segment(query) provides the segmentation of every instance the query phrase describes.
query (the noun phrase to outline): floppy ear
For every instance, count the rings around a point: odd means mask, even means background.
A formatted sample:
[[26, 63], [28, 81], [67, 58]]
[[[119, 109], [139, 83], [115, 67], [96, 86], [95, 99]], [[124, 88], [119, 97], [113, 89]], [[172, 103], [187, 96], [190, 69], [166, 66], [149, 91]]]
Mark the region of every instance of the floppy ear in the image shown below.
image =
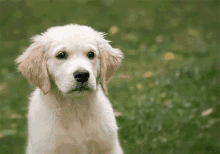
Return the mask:
[[46, 57], [44, 51], [44, 47], [40, 45], [37, 43], [33, 43], [27, 48], [25, 52], [16, 59], [16, 63], [20, 65], [18, 65], [18, 69], [21, 73], [22, 71], [23, 76], [27, 78], [31, 84], [32, 84], [38, 87], [42, 90], [44, 94], [47, 94], [49, 91], [51, 86], [47, 70], [46, 63]]
[[100, 76], [102, 88], [103, 88], [106, 94], [107, 94], [108, 89], [107, 86], [107, 82], [109, 81], [116, 71], [121, 62], [121, 61], [123, 58], [124, 57], [122, 52], [121, 51], [121, 50], [110, 47], [112, 46], [108, 43], [109, 42], [105, 40], [98, 45], [100, 51], [101, 59], [101, 67]]

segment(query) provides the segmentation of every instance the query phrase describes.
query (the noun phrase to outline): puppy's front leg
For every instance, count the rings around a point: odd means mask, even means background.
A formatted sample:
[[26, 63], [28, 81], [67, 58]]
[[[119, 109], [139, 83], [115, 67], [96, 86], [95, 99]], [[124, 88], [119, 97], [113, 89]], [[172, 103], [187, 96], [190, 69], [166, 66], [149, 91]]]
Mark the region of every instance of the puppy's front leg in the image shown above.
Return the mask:
[[53, 113], [42, 103], [44, 101], [36, 100], [35, 98], [35, 102], [30, 102], [29, 110], [28, 115], [28, 143], [26, 151], [27, 154], [56, 154], [55, 151], [57, 148], [61, 143], [59, 136], [62, 131], [60, 127], [55, 123], [55, 117]]
[[48, 144], [42, 145], [41, 143], [41, 145], [37, 143], [35, 143], [39, 145], [35, 145], [30, 142], [29, 141], [27, 146], [26, 153], [27, 154], [59, 154], [58, 151], [56, 153], [55, 148], [49, 149], [47, 148], [51, 145], [48, 146]]
[[123, 154], [123, 151], [121, 147], [118, 139], [117, 138], [115, 139], [111, 138], [113, 139], [109, 141], [91, 141], [86, 144], [88, 150], [88, 154]]
[[103, 154], [123, 154], [123, 151], [121, 147], [118, 139], [116, 139], [115, 145], [112, 145], [114, 146], [110, 149], [103, 152]]
[[[57, 133], [52, 130], [54, 129], [47, 129], [38, 126], [37, 128], [36, 126], [34, 130], [32, 127], [32, 131], [30, 130], [29, 132], [28, 143], [26, 151], [26, 154], [59, 154], [56, 151], [58, 146], [60, 145], [58, 138], [57, 136], [56, 138]], [[35, 130], [36, 129], [38, 130]]]

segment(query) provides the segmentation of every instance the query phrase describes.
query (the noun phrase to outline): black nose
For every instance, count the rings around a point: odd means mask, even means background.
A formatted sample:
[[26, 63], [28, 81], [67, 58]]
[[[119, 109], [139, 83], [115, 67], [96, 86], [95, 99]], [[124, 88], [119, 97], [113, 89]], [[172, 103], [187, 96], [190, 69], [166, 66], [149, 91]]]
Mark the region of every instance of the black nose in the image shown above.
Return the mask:
[[89, 72], [85, 70], [81, 70], [79, 71], [75, 71], [73, 74], [75, 79], [79, 82], [84, 82], [88, 81], [89, 76]]

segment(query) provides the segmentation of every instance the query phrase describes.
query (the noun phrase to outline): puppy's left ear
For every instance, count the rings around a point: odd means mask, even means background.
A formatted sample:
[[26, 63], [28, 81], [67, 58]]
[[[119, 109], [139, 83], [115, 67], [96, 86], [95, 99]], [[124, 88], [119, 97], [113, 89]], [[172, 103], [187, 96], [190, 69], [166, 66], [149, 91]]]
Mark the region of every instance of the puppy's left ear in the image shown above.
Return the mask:
[[42, 90], [44, 94], [47, 94], [49, 91], [51, 86], [47, 70], [46, 63], [46, 57], [44, 52], [44, 48], [43, 46], [38, 44], [39, 43], [33, 43], [27, 48], [25, 52], [16, 59], [16, 63], [20, 65], [18, 65], [18, 69], [21, 73], [22, 71], [23, 76], [27, 78], [31, 84], [32, 84], [38, 87]]
[[106, 94], [108, 94], [107, 82], [109, 81], [116, 71], [120, 64], [122, 59], [124, 58], [123, 54], [120, 49], [112, 48], [108, 41], [103, 39], [103, 41], [98, 45], [101, 57], [101, 68], [100, 75], [101, 83], [102, 87]]

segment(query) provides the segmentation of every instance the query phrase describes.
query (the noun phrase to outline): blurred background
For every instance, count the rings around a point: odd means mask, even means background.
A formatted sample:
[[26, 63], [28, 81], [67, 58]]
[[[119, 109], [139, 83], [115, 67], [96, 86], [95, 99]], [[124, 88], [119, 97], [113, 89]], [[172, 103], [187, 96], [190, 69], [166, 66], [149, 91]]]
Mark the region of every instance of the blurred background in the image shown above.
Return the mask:
[[125, 154], [193, 154], [220, 153], [220, 103], [219, 98], [220, 88], [220, 0], [175, 0], [147, 0], [143, 1], [111, 0], [54, 0], [0, 0], [0, 126], [0, 154], [23, 154], [25, 150], [27, 134], [27, 111], [29, 94], [34, 89], [21, 74], [16, 71], [15, 58], [20, 54], [30, 45], [29, 38], [45, 31], [49, 27], [74, 23], [91, 26], [96, 30], [108, 33], [105, 39], [112, 40], [111, 46], [119, 48], [124, 52], [125, 58], [109, 85], [109, 97], [113, 105], [119, 128], [119, 137]]

